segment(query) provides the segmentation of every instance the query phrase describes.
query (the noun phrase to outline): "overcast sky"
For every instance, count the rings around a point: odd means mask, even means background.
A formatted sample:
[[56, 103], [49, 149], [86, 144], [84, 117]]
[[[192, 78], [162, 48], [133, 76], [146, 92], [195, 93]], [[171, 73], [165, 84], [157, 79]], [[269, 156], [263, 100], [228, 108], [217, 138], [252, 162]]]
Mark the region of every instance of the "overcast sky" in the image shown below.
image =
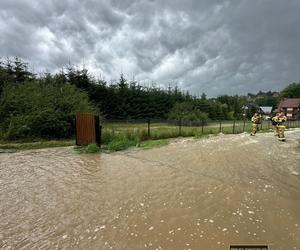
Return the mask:
[[241, 94], [263, 90], [281, 90], [287, 83], [300, 81], [300, 0], [235, 0], [227, 1], [205, 0], [61, 0], [0, 0], [0, 57], [18, 56], [32, 63], [36, 71], [46, 70], [54, 72], [70, 62], [74, 64], [84, 64], [96, 77], [101, 76], [108, 80], [118, 78], [122, 71], [126, 78], [149, 82], [154, 81], [161, 85], [176, 84], [180, 87], [194, 94], [207, 93], [209, 97], [224, 94]]

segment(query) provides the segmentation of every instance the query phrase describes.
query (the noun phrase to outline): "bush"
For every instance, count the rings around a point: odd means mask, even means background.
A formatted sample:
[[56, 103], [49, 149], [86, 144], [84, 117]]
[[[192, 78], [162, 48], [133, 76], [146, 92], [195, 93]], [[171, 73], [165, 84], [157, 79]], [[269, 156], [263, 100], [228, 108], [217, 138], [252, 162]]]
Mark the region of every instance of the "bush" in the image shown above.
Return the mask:
[[172, 109], [169, 114], [169, 119], [181, 120], [194, 121], [204, 121], [208, 119], [208, 117], [207, 113], [203, 112], [202, 112], [198, 109], [190, 102], [184, 102], [182, 103], [176, 103]]
[[35, 137], [51, 139], [70, 138], [74, 133], [74, 118], [76, 112], [93, 112], [94, 110], [89, 102], [87, 94], [70, 85], [56, 85], [42, 83], [36, 82], [26, 82], [22, 84], [10, 84], [4, 88], [0, 100], [0, 126], [2, 133], [3, 139], [8, 140], [14, 140], [29, 137]]

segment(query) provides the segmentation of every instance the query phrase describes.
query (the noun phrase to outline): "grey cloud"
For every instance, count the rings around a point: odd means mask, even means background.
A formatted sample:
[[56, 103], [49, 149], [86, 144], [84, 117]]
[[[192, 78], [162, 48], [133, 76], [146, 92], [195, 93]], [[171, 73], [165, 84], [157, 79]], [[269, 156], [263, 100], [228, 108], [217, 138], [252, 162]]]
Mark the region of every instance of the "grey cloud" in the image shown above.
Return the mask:
[[156, 82], [163, 85], [174, 83], [196, 95], [204, 91], [210, 96], [225, 94], [242, 94], [264, 90], [279, 90], [288, 83], [300, 80], [299, 60], [300, 28], [300, 2], [296, 0], [283, 1], [279, 0], [238, 0], [227, 1], [207, 0], [191, 0], [187, 1], [175, 0], [103, 0], [99, 1], [59, 0], [46, 1], [30, 0], [1, 0], [0, 5], [0, 56], [19, 56], [33, 63], [40, 70], [56, 71], [70, 61], [75, 64], [85, 63], [92, 73], [115, 79], [119, 77], [121, 71], [130, 78], [134, 74], [136, 79]]

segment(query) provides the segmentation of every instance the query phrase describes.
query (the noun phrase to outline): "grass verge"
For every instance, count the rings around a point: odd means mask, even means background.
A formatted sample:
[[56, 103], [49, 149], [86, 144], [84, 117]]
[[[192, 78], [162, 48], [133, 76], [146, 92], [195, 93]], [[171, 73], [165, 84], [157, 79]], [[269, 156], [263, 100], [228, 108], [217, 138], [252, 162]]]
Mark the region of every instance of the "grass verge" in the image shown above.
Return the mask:
[[42, 141], [32, 142], [0, 142], [0, 149], [6, 149], [23, 150], [38, 149], [55, 147], [59, 147], [74, 146], [75, 143], [74, 140], [53, 140], [49, 141], [43, 140]]
[[[131, 147], [139, 147], [147, 149], [167, 145], [168, 141], [167, 139], [179, 137], [193, 137], [196, 139], [202, 139], [206, 138], [210, 135], [217, 135], [221, 131], [216, 127], [204, 127], [203, 129], [200, 127], [183, 127], [180, 133], [178, 127], [158, 127], [152, 129], [149, 137], [147, 131], [148, 130], [142, 128], [138, 128], [130, 130], [125, 130], [119, 131], [108, 129], [104, 129], [102, 135], [102, 144], [101, 149], [93, 144], [86, 147], [75, 147], [75, 151], [79, 153], [97, 153], [101, 151], [109, 151], [107, 152], [124, 150]], [[37, 149], [55, 147], [75, 146], [75, 140], [53, 140], [49, 141], [45, 140], [40, 140], [34, 142], [20, 141], [12, 142], [0, 141], [0, 149], [7, 150], [22, 150]], [[251, 126], [247, 126], [243, 129], [241, 126], [237, 126], [234, 131], [236, 134], [241, 133], [245, 130], [245, 132], [251, 132]], [[233, 127], [222, 127], [222, 133], [227, 134], [233, 134]], [[272, 127], [264, 127], [257, 132], [272, 132]]]

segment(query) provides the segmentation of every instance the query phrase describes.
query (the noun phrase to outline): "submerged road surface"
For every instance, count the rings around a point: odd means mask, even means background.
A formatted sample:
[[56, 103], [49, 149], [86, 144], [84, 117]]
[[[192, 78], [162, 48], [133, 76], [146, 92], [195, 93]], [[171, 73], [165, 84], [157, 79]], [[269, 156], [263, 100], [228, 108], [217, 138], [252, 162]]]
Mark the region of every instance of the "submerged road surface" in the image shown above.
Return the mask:
[[237, 243], [258, 244], [269, 244], [272, 250], [283, 250], [300, 249], [300, 129], [287, 132], [287, 143], [278, 142], [271, 133], [251, 137], [247, 134], [233, 135], [221, 135], [200, 140], [188, 139], [177, 139], [172, 141], [170, 145], [150, 150], [130, 150], [125, 152], [96, 155], [78, 155], [70, 148], [60, 148], [0, 154], [0, 248], [7, 249], [172, 249], [229, 249], [229, 244]]

